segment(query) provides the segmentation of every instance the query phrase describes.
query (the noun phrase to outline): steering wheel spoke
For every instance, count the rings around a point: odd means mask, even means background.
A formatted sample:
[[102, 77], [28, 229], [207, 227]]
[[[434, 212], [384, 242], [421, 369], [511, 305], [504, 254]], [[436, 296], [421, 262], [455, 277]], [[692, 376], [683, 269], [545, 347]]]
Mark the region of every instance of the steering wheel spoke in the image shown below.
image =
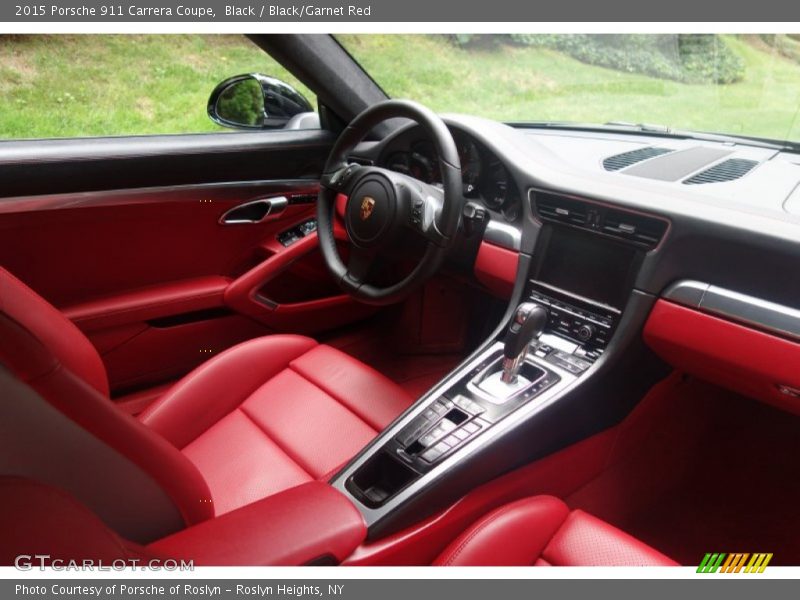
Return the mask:
[[360, 287], [365, 282], [374, 263], [376, 257], [375, 253], [365, 249], [353, 245], [350, 250], [347, 267], [344, 277], [346, 283], [356, 288]]
[[408, 187], [408, 225], [414, 232], [430, 242], [438, 246], [445, 246], [449, 240], [438, 230], [437, 223], [444, 201], [444, 193], [440, 188], [414, 180], [416, 185]]
[[320, 179], [320, 185], [339, 194], [349, 195], [352, 190], [354, 184], [358, 179], [358, 173], [364, 168], [359, 165], [354, 163], [344, 165], [330, 172], [323, 173]]

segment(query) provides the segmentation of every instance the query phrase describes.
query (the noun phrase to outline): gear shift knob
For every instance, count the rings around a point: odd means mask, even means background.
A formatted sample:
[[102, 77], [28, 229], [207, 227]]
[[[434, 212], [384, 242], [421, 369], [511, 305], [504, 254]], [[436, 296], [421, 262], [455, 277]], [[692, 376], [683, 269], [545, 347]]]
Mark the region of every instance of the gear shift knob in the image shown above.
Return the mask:
[[501, 378], [504, 383], [511, 384], [515, 383], [521, 366], [524, 362], [529, 345], [533, 339], [542, 333], [547, 323], [548, 314], [546, 309], [535, 303], [528, 302], [519, 304], [505, 337], [504, 346], [503, 372]]

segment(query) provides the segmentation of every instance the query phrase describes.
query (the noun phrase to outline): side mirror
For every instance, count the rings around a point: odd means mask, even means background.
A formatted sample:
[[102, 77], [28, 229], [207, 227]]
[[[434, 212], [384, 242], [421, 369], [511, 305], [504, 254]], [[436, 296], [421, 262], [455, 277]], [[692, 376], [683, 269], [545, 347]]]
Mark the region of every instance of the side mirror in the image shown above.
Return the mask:
[[312, 127], [314, 122], [319, 128], [319, 122], [317, 116], [308, 100], [291, 86], [277, 79], [256, 73], [235, 76], [225, 80], [213, 90], [208, 103], [208, 116], [217, 124], [226, 127], [241, 129], [281, 129], [291, 122], [295, 124], [301, 123], [304, 128]]

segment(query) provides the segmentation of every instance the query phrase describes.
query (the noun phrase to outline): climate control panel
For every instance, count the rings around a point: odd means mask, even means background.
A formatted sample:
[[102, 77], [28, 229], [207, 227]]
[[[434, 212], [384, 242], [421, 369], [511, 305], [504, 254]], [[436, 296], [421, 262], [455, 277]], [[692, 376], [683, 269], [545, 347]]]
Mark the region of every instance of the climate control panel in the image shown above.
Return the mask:
[[580, 346], [574, 351], [577, 356], [594, 360], [600, 356], [608, 344], [615, 329], [620, 313], [614, 308], [602, 305], [533, 280], [529, 284], [528, 299], [546, 308], [548, 312], [548, 321], [545, 331], [573, 341]]

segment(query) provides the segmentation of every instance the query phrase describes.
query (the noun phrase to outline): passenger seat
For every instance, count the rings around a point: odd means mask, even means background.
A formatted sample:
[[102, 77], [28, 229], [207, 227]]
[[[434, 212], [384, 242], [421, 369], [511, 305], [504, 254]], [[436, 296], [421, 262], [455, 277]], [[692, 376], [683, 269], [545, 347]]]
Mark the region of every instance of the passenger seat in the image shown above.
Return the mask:
[[453, 541], [435, 561], [435, 565], [452, 566], [678, 566], [674, 561], [633, 537], [597, 518], [580, 510], [570, 510], [564, 502], [552, 496], [536, 496], [517, 501], [496, 509], [479, 520]]

